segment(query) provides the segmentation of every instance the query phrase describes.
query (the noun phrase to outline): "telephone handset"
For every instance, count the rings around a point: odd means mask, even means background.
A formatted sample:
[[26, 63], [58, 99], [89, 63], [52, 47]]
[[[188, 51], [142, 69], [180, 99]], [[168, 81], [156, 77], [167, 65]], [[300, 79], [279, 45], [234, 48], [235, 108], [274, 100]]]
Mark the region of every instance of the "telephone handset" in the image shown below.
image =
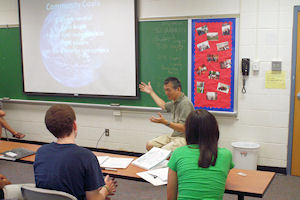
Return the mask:
[[243, 58], [242, 61], [242, 75], [245, 76], [249, 76], [250, 61], [250, 59], [248, 58]]
[[243, 80], [243, 84], [242, 93], [245, 94], [246, 92], [245, 86], [246, 80], [246, 76], [249, 76], [250, 63], [250, 59], [248, 58], [243, 58], [242, 61], [242, 70]]

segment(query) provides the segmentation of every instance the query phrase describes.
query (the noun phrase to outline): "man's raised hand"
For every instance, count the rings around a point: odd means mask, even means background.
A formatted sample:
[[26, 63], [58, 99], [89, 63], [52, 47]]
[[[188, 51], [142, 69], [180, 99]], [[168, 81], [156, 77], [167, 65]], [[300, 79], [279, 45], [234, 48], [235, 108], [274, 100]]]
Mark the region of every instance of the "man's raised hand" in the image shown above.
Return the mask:
[[142, 84], [139, 84], [140, 91], [144, 92], [148, 94], [150, 94], [153, 90], [151, 84], [151, 82], [147, 82], [149, 83], [147, 84], [143, 82], [140, 83]]

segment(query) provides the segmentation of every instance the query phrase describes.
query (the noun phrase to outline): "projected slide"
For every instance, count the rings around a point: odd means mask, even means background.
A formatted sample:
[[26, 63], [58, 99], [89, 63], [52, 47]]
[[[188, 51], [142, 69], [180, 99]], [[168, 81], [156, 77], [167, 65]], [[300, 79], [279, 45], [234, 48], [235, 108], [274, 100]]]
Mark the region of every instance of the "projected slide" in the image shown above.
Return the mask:
[[20, 0], [20, 6], [22, 46], [23, 69], [24, 91], [30, 93], [59, 94], [116, 96], [127, 97], [136, 97], [137, 85], [136, 59], [135, 10], [135, 4], [134, 0], [58, 0]]

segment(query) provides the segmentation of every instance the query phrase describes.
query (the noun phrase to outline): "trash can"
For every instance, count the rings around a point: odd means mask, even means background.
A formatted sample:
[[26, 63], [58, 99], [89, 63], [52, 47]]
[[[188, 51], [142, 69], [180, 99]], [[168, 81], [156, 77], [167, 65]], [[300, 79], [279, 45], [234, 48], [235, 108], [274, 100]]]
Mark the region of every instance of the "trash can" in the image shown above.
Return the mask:
[[233, 151], [233, 161], [235, 165], [235, 168], [242, 169], [252, 170], [256, 170], [257, 169], [257, 165], [258, 151], [260, 147], [260, 145], [256, 143], [250, 142], [234, 142], [232, 143]]

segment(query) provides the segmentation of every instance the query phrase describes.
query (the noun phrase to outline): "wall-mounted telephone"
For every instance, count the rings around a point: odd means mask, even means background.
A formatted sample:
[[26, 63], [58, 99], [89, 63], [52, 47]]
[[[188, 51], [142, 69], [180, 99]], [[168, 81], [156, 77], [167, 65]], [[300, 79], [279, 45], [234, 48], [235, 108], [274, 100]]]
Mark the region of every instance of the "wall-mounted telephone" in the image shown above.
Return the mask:
[[250, 59], [248, 58], [243, 58], [242, 61], [242, 75], [245, 76], [249, 76], [250, 61]]
[[242, 93], [244, 94], [246, 93], [245, 84], [246, 82], [246, 78], [244, 77], [249, 76], [250, 64], [250, 59], [248, 58], [243, 58], [242, 61], [242, 68], [241, 66], [242, 70], [243, 80], [243, 84]]

